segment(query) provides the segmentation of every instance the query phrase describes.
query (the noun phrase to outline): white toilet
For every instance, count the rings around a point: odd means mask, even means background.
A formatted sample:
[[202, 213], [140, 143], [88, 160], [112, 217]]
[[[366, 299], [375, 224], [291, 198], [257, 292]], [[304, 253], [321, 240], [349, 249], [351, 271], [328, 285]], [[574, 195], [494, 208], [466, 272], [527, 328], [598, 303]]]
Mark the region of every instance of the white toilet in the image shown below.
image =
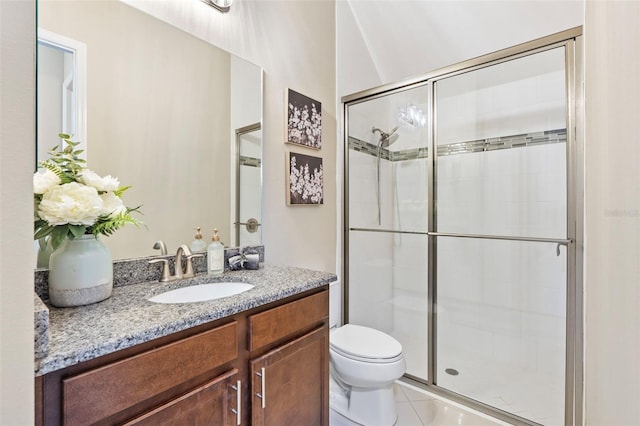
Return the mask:
[[380, 331], [370, 328], [351, 324], [347, 324], [341, 327], [332, 329], [330, 335], [330, 408], [353, 422], [368, 426], [391, 426], [396, 422], [397, 416], [392, 384], [404, 374], [406, 366], [401, 344], [394, 338]]

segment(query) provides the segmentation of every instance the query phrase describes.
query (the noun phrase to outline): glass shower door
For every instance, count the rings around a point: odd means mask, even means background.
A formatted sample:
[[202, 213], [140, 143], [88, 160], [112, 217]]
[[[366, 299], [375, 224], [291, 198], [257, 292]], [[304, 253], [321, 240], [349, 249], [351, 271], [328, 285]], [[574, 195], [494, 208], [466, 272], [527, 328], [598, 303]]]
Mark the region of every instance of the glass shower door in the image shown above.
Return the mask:
[[368, 100], [349, 106], [347, 163], [348, 167], [347, 195], [348, 199], [347, 232], [348, 260], [347, 283], [349, 291], [348, 318], [350, 323], [372, 327], [389, 334], [402, 344], [407, 364], [407, 374], [423, 380], [427, 380], [428, 360], [427, 326], [428, 238], [428, 175], [429, 165], [427, 115], [428, 90], [425, 85]]
[[436, 365], [434, 382], [438, 386], [524, 418], [547, 425], [564, 425], [567, 279], [567, 180], [565, 48], [559, 47], [435, 81], [435, 197], [436, 298]]

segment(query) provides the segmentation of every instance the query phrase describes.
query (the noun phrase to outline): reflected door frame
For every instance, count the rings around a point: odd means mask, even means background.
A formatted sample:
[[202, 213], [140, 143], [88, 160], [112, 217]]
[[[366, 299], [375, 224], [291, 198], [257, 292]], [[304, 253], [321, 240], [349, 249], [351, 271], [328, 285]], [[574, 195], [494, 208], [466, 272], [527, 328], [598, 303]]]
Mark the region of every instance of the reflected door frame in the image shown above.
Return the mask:
[[[87, 129], [87, 48], [86, 44], [79, 41], [42, 28], [38, 28], [37, 47], [44, 46], [64, 51], [72, 55], [73, 59], [73, 91], [72, 102], [74, 103], [75, 119], [75, 129], [64, 129], [61, 122], [61, 132], [66, 132], [72, 135], [72, 140], [79, 142], [78, 149], [84, 150], [81, 157], [86, 160], [88, 156]], [[38, 54], [37, 62], [39, 65], [41, 59]], [[38, 148], [36, 139], [36, 153]]]
[[[239, 247], [241, 246], [240, 235], [241, 226], [245, 226], [249, 232], [257, 232], [255, 231], [249, 231], [250, 228], [262, 227], [262, 219], [261, 215], [257, 219], [257, 225], [249, 224], [249, 218], [243, 219], [241, 216], [241, 145], [242, 136], [261, 130], [261, 123], [258, 122], [236, 129], [235, 160], [235, 214], [232, 215], [235, 219], [233, 223], [234, 233], [235, 238], [234, 245]], [[260, 210], [262, 210], [262, 199], [260, 205]], [[262, 171], [259, 175], [262, 176]]]

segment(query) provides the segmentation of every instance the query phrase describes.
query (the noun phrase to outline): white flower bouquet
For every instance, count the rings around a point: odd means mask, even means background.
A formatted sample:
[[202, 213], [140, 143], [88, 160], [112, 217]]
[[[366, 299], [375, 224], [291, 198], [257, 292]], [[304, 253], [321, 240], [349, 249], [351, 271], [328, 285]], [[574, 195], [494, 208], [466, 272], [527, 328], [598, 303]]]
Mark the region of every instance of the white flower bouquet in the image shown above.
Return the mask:
[[38, 164], [40, 169], [34, 174], [34, 239], [40, 239], [49, 236], [54, 250], [66, 239], [73, 239], [88, 234], [110, 236], [117, 230], [127, 224], [139, 225], [141, 223], [130, 214], [138, 210], [140, 208], [127, 208], [120, 197], [130, 186], [120, 187], [119, 179], [109, 176], [102, 177], [82, 165], [86, 162], [78, 156], [84, 151], [74, 149], [79, 143], [70, 141], [71, 135], [59, 134], [66, 144], [63, 150], [56, 147], [49, 151], [51, 158]]

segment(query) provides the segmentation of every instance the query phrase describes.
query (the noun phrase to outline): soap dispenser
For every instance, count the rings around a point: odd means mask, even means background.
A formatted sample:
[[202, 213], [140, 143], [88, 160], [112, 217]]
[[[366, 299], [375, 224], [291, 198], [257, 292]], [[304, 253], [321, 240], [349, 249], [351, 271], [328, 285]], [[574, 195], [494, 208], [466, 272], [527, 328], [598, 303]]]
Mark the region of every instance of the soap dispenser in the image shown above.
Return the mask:
[[202, 227], [196, 227], [195, 230], [197, 231], [193, 241], [190, 244], [190, 250], [193, 252], [199, 252], [207, 250], [207, 245], [205, 241], [204, 242], [203, 237], [200, 231]]
[[224, 247], [219, 238], [218, 233], [218, 229], [214, 229], [214, 234], [212, 238], [212, 242], [209, 244], [207, 251], [207, 262], [208, 268], [207, 270], [209, 275], [219, 275], [223, 273], [224, 269]]

